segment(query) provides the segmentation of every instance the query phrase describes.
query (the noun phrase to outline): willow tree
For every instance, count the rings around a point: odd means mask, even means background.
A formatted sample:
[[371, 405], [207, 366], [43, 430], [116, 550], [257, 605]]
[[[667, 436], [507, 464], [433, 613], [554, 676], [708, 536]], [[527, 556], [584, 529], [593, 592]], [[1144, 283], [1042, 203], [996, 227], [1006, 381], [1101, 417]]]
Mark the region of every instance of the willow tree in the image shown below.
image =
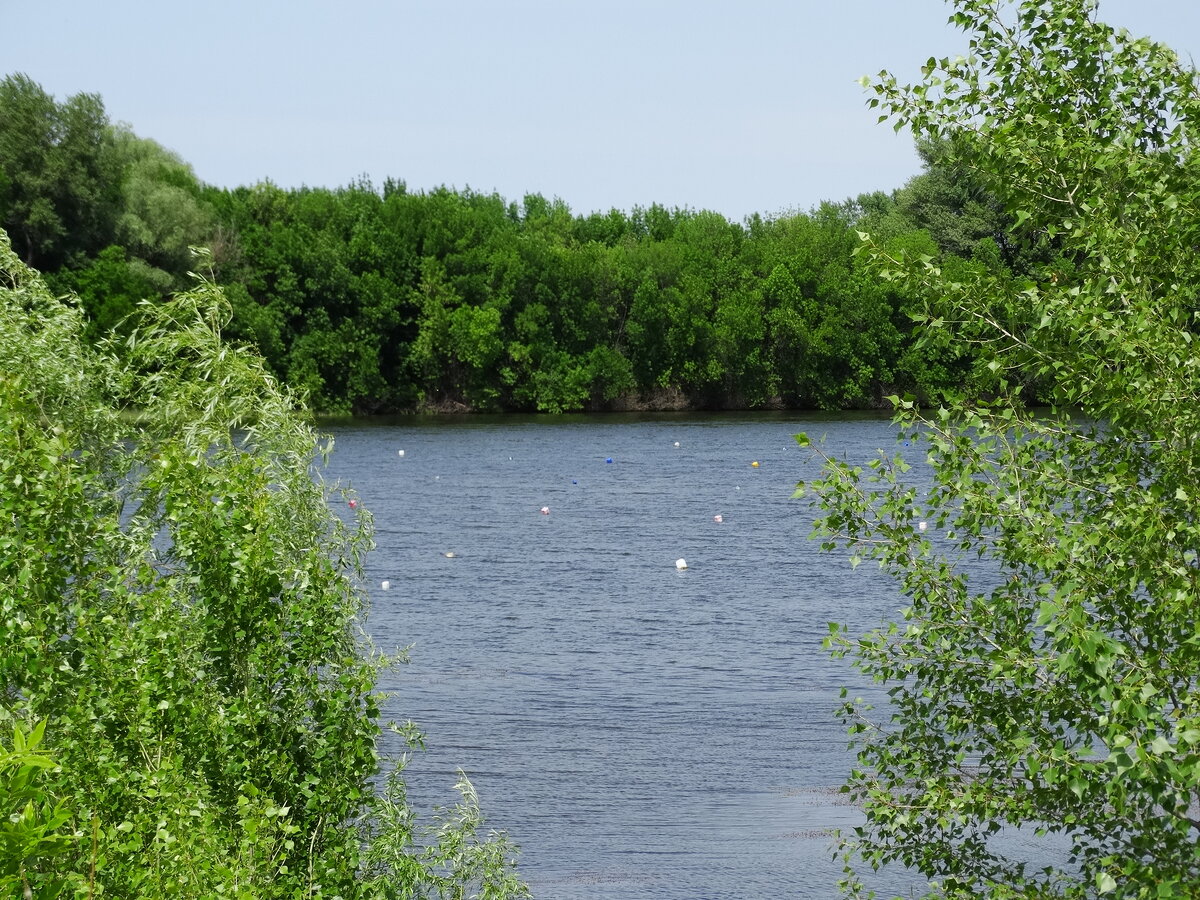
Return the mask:
[[146, 307], [137, 328], [121, 346], [85, 340], [83, 313], [49, 293], [39, 275], [20, 262], [0, 233], [0, 734], [0, 896], [35, 896], [351, 898], [521, 896], [526, 890], [511, 872], [506, 841], [481, 834], [478, 807], [464, 778], [462, 805], [427, 834], [404, 799], [403, 780], [381, 760], [376, 676], [385, 663], [359, 631], [365, 614], [361, 559], [372, 543], [369, 514], [338, 515], [348, 507], [312, 466], [320, 445], [295, 398], [266, 373], [262, 359], [221, 339], [229, 311], [219, 288], [201, 279], [191, 291]]
[[[906, 599], [897, 623], [860, 637], [834, 627], [829, 643], [892, 694], [878, 711], [851, 700], [842, 710], [860, 754], [847, 789], [865, 810], [865, 823], [842, 836], [850, 892], [862, 891], [857, 872], [898, 863], [930, 878], [928, 896], [1194, 896], [1200, 888], [1200, 633], [1196, 613], [1200, 589], [1200, 358], [1196, 351], [1200, 255], [1200, 182], [1196, 155], [1200, 110], [1196, 72], [1164, 46], [1102, 24], [1089, 0], [956, 0], [951, 21], [969, 35], [969, 56], [927, 61], [920, 83], [905, 85], [886, 72], [866, 83], [881, 117], [945, 145], [1016, 218], [1015, 237], [1053, 251], [1026, 277], [924, 257], [889, 256], [863, 236], [881, 274], [923, 298], [922, 329], [973, 344], [993, 381], [989, 398], [927, 411], [897, 398], [900, 432], [923, 450], [883, 454], [867, 468], [828, 459], [822, 478], [811, 487], [824, 510], [817, 526], [827, 548], [848, 547], [853, 559], [872, 558], [896, 578]], [[1049, 412], [1026, 409], [1022, 388], [1033, 378], [1058, 406]]]

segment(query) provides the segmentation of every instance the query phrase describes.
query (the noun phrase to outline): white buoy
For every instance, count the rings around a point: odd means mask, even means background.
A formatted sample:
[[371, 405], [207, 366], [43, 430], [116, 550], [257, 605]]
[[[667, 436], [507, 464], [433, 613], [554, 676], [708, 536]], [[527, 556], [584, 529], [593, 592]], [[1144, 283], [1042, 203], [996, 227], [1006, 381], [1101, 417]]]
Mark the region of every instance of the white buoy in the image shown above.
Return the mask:
[[545, 515], [549, 515], [551, 509], [547, 506], [543, 506], [540, 510], [541, 514]]
[[723, 517], [719, 514], [713, 516], [713, 521], [719, 524], [723, 522]]
[[405, 456], [405, 452], [402, 448], [401, 450], [398, 450], [398, 455], [399, 457], [403, 457]]
[[385, 580], [381, 582], [381, 589], [385, 591], [390, 590], [390, 581]]
[[918, 527], [919, 531], [924, 532], [927, 528], [927, 524], [924, 520], [918, 523]]
[[443, 554], [446, 558], [455, 558], [456, 554], [452, 551], [448, 551]]
[[687, 569], [688, 567], [686, 560], [682, 558], [677, 559], [675, 564], [677, 569], [680, 570]]
[[680, 446], [680, 442], [679, 441], [675, 441], [674, 443], [674, 447], [677, 448], [681, 447]]

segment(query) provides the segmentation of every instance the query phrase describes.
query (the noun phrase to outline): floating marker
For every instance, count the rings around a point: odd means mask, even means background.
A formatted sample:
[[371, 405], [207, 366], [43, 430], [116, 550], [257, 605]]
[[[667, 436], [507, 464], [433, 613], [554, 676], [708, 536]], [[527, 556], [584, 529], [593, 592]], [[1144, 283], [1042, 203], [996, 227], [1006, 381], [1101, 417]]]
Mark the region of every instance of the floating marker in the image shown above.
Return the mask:
[[549, 515], [551, 509], [547, 506], [543, 506], [540, 510], [541, 514], [545, 515]]
[[575, 480], [573, 479], [571, 483], [574, 485], [576, 485], [578, 484], [577, 480]]
[[674, 443], [674, 447], [677, 448], [681, 447], [680, 446], [680, 442], [679, 441], [675, 441]]
[[452, 551], [448, 551], [443, 554], [446, 558], [455, 558], [456, 554]]
[[385, 591], [390, 590], [390, 581], [385, 580], [381, 582], [381, 589]]
[[688, 567], [686, 560], [683, 558], [678, 558], [675, 563], [677, 570], [687, 569]]
[[609, 464], [613, 463], [613, 459], [612, 457], [608, 457], [605, 461], [608, 465]]
[[761, 464], [756, 460], [751, 463], [751, 467], [758, 468]]
[[401, 450], [398, 450], [398, 455], [399, 457], [403, 457], [405, 456], [405, 452], [402, 448]]
[[355, 499], [351, 499], [348, 503], [349, 509], [353, 509], [357, 508], [357, 502]]
[[918, 527], [919, 531], [924, 532], [927, 528], [927, 524], [924, 520], [918, 523]]
[[723, 522], [723, 517], [719, 514], [713, 516], [713, 521], [719, 524]]

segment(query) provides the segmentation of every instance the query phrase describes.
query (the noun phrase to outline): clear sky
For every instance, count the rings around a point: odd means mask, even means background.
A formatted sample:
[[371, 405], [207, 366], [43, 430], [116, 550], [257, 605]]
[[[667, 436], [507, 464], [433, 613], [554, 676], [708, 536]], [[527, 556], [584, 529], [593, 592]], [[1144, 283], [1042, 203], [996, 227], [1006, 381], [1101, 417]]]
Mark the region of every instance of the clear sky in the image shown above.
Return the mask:
[[[575, 213], [660, 204], [718, 211], [732, 219], [799, 209], [877, 189], [892, 190], [920, 170], [910, 139], [877, 122], [856, 79], [886, 68], [911, 81], [926, 58], [965, 51], [966, 37], [945, 25], [951, 6], [942, 0], [234, 0], [195, 3], [155, 0], [0, 0], [0, 74], [24, 72], [61, 100], [80, 91], [100, 93], [110, 117], [178, 152], [205, 182], [230, 187], [269, 179], [282, 186], [342, 186], [365, 174], [378, 185], [389, 175], [417, 190], [443, 185], [499, 193], [510, 201], [534, 192], [563, 199]], [[1185, 56], [1200, 52], [1200, 3], [1195, 0], [1101, 0], [1101, 18], [1168, 43]]]

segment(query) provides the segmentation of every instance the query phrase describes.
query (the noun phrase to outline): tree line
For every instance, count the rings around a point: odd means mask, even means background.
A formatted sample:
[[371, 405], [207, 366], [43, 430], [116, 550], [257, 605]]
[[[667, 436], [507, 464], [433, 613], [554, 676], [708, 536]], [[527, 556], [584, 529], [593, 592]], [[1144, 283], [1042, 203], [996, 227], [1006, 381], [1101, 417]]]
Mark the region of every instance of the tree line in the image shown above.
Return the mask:
[[0, 220], [23, 261], [43, 272], [52, 290], [79, 296], [93, 337], [134, 327], [138, 301], [187, 289], [192, 246], [209, 247], [206, 274], [223, 283], [233, 308], [229, 336], [256, 346], [274, 374], [324, 412], [468, 411], [583, 411], [688, 408], [859, 408], [877, 406], [890, 391], [932, 399], [979, 386], [972, 354], [957, 345], [923, 346], [914, 341], [912, 293], [880, 279], [855, 255], [861, 231], [878, 235], [898, 251], [952, 258], [955, 264], [1018, 278], [1042, 260], [1012, 243], [1010, 216], [962, 170], [955, 170], [935, 141], [921, 146], [927, 170], [900, 189], [772, 217], [756, 215], [739, 224], [710, 211], [651, 206], [579, 215], [560, 200], [529, 193], [518, 202], [468, 189], [409, 190], [403, 181], [357, 182], [338, 188], [282, 188], [270, 182], [228, 189], [204, 184], [178, 155], [108, 119], [98, 95], [82, 93], [60, 102], [19, 73], [0, 81]]

